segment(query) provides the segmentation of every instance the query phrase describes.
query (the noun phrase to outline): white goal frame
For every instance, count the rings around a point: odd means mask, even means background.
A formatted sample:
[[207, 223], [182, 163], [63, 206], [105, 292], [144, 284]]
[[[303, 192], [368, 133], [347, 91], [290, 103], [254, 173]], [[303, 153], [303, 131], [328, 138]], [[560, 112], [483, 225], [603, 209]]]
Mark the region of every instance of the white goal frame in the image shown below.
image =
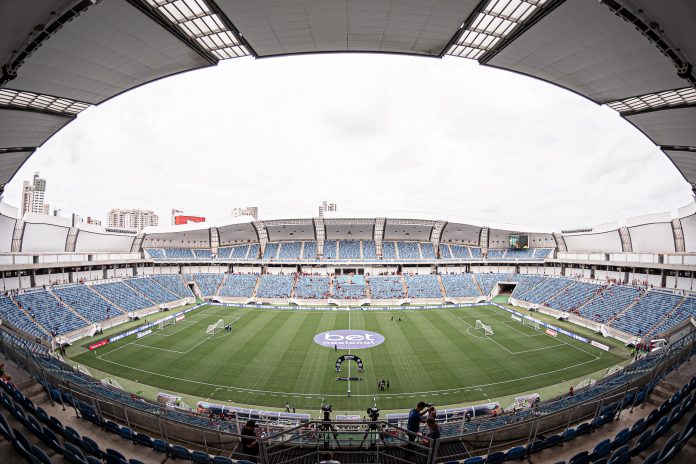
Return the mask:
[[475, 329], [477, 330], [482, 329], [484, 334], [484, 335], [489, 336], [494, 335], [494, 333], [491, 327], [491, 326], [482, 323], [480, 320], [476, 320]]
[[208, 326], [205, 332], [206, 335], [214, 335], [221, 330], [223, 330], [225, 326], [224, 320], [223, 319], [219, 319], [215, 324], [212, 324]]
[[176, 323], [176, 319], [172, 317], [172, 318], [165, 320], [160, 320], [158, 325], [158, 329], [161, 330], [171, 325], [175, 325]]
[[536, 330], [538, 331], [540, 327], [538, 322], [525, 318], [523, 318], [523, 322], [522, 320], [523, 325], [531, 326]]

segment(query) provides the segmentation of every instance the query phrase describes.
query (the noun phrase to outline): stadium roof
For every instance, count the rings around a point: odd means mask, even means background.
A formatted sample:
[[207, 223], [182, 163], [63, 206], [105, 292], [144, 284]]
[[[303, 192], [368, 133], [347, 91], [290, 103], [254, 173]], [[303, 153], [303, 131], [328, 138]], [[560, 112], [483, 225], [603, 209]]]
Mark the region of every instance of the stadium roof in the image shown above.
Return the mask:
[[688, 0], [446, 0], [415, 1], [371, 0], [289, 0], [277, 2], [244, 0], [7, 0], [0, 3], [0, 188], [4, 188], [24, 162], [41, 145], [85, 109], [145, 83], [174, 74], [217, 64], [221, 60], [248, 56], [261, 57], [324, 52], [380, 52], [432, 57], [455, 56], [479, 60], [481, 64], [518, 72], [556, 84], [612, 108], [659, 145], [691, 184], [696, 189], [696, 28], [696, 2]]

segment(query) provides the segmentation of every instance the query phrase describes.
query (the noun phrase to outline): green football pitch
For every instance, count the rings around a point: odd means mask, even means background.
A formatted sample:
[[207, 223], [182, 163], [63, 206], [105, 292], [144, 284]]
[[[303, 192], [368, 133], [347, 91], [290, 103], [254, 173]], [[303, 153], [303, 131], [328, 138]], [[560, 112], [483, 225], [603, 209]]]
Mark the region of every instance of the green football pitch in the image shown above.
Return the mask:
[[[141, 338], [133, 336], [72, 358], [77, 362], [109, 374], [168, 392], [177, 392], [217, 402], [279, 408], [287, 402], [299, 409], [317, 409], [323, 398], [340, 411], [364, 411], [375, 399], [381, 409], [407, 408], [420, 399], [434, 402], [440, 406], [483, 401], [560, 383], [592, 373], [621, 362], [623, 358], [560, 334], [556, 338], [512, 319], [508, 312], [493, 306], [422, 310], [283, 310], [204, 306], [187, 314], [186, 319]], [[358, 372], [354, 362], [345, 361], [339, 374], [335, 368], [337, 358], [349, 351], [322, 346], [314, 342], [314, 336], [327, 330], [368, 330], [383, 335], [385, 340], [380, 346], [350, 351], [364, 361], [364, 372]], [[233, 330], [206, 334], [207, 327], [221, 319], [232, 324]], [[490, 326], [494, 335], [487, 335], [475, 327], [477, 319]], [[378, 389], [378, 379], [388, 379], [391, 385], [384, 392]], [[362, 381], [338, 381], [337, 376], [362, 377]]]

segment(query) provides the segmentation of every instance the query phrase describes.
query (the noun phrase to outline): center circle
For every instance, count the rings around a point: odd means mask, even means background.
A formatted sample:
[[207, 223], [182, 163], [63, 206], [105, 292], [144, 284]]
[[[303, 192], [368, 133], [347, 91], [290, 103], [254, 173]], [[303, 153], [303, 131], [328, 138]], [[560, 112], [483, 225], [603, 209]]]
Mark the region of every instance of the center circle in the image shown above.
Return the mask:
[[320, 333], [314, 336], [314, 342], [325, 347], [341, 349], [362, 349], [374, 347], [384, 342], [385, 340], [384, 336], [378, 333], [365, 330], [333, 330]]

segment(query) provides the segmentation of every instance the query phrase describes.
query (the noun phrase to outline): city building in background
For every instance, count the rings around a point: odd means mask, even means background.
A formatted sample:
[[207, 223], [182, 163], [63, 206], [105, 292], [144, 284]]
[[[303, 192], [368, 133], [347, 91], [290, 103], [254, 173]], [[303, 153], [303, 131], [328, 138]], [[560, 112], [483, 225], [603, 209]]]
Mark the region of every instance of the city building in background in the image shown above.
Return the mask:
[[102, 225], [102, 221], [98, 219], [88, 216], [85, 218], [77, 214], [73, 213], [72, 216], [72, 223], [73, 227], [75, 227], [82, 223], [84, 223], [93, 225], [100, 226]]
[[152, 210], [130, 209], [112, 208], [108, 214], [107, 227], [113, 229], [139, 232], [146, 227], [158, 225], [158, 217]]
[[39, 172], [35, 172], [32, 181], [24, 181], [22, 190], [21, 211], [22, 216], [28, 212], [43, 214], [49, 214], [50, 209], [48, 204], [45, 203], [46, 180], [39, 176]]
[[190, 222], [195, 223], [200, 223], [205, 222], [206, 218], [204, 217], [184, 215], [179, 215], [175, 217], [175, 225], [181, 225], [186, 224]]
[[323, 217], [325, 212], [329, 211], [330, 212], [338, 211], [337, 210], [337, 204], [335, 203], [328, 203], [327, 201], [323, 201], [321, 205], [319, 207], [319, 217]]
[[232, 217], [236, 218], [243, 216], [250, 216], [254, 218], [254, 219], [258, 219], [258, 206], [251, 206], [253, 207], [237, 208], [232, 209]]

